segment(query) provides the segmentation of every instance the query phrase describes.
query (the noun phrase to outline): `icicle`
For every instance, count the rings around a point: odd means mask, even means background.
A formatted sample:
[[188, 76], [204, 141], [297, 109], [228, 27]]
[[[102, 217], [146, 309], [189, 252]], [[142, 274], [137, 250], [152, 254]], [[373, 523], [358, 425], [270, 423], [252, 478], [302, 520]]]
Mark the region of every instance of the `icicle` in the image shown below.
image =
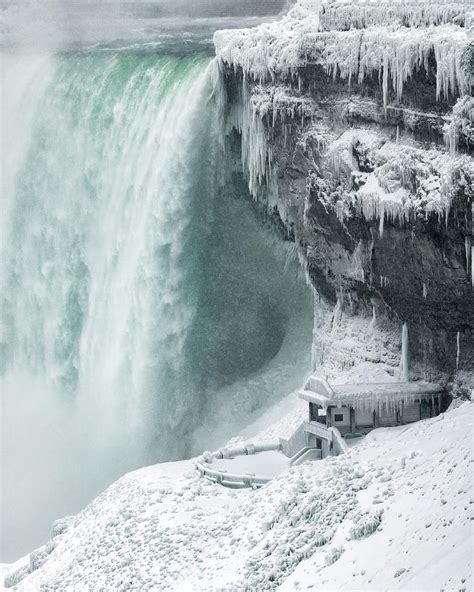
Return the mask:
[[471, 237], [467, 236], [465, 238], [465, 245], [466, 265], [466, 272], [469, 277], [470, 266], [471, 246]]
[[456, 363], [456, 367], [457, 371], [459, 369], [460, 355], [460, 333], [458, 330], [457, 335], [457, 344]]
[[354, 313], [354, 304], [351, 292], [349, 290], [348, 295], [349, 303], [351, 314], [352, 316]]
[[332, 331], [336, 331], [337, 328], [341, 321], [342, 315], [342, 307], [340, 298], [338, 298], [334, 309]]
[[369, 325], [369, 326], [368, 330], [371, 335], [374, 331], [376, 323], [376, 309], [374, 305], [372, 308], [372, 319]]
[[408, 334], [408, 330], [407, 323], [404, 323], [402, 330], [402, 346], [400, 368], [400, 382], [409, 382], [409, 351]]
[[427, 297], [427, 287], [425, 283], [423, 283], [423, 297], [426, 301]]
[[399, 125], [397, 125], [396, 136], [396, 144], [399, 144], [400, 136], [400, 130]]

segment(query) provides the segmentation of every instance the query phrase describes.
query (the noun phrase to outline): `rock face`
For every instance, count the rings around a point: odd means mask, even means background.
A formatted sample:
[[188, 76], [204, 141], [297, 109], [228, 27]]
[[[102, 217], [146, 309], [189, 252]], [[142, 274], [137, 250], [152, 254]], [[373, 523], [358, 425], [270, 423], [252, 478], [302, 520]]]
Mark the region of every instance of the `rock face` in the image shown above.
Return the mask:
[[384, 2], [385, 10], [371, 16], [357, 1], [349, 12], [343, 0], [328, 0], [322, 3], [300, 0], [282, 21], [247, 31], [218, 32], [215, 39], [219, 64], [223, 115], [227, 133], [227, 148], [259, 208], [270, 213], [288, 240], [293, 240], [315, 294], [314, 366], [329, 377], [361, 362], [380, 363], [395, 379], [399, 374], [402, 325], [408, 326], [411, 378], [470, 381], [474, 367], [474, 302], [472, 289], [471, 254], [472, 199], [474, 192], [474, 164], [470, 153], [474, 146], [474, 102], [468, 93], [472, 77], [473, 47], [467, 27], [473, 18], [464, 2]]

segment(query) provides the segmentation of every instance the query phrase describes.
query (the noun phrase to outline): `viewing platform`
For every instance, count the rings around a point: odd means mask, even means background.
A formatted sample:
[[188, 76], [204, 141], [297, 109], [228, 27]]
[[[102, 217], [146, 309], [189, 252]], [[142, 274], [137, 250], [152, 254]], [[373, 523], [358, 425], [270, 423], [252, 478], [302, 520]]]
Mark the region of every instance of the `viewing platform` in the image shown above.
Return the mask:
[[236, 448], [223, 448], [213, 452], [206, 452], [196, 460], [196, 466], [201, 476], [209, 480], [231, 488], [259, 488], [281, 473], [306, 461], [313, 461], [343, 454], [348, 450], [347, 439], [363, 436], [375, 428], [403, 425], [436, 416], [447, 408], [447, 398], [441, 385], [423, 382], [362, 383], [331, 385], [321, 377], [311, 376], [306, 383], [305, 388], [298, 392], [299, 397], [309, 404], [308, 417], [289, 438], [280, 438], [278, 442], [259, 444], [249, 444]]
[[317, 433], [317, 426], [322, 426], [326, 429], [336, 426], [345, 437], [365, 434], [377, 427], [386, 427], [406, 424], [436, 416], [446, 408], [446, 398], [444, 388], [437, 384], [422, 382], [357, 383], [353, 384], [330, 385], [325, 379], [312, 375], [308, 380], [304, 389], [299, 392], [299, 397], [309, 403], [309, 419], [306, 431], [310, 440], [325, 437]]

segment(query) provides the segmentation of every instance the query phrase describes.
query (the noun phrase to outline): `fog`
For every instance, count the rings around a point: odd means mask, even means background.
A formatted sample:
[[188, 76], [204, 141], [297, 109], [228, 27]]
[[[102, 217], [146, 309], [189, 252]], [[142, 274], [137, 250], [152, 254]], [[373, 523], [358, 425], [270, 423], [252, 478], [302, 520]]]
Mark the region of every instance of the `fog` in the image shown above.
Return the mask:
[[96, 1], [82, 0], [71, 2], [67, 0], [8, 0], [0, 3], [0, 29], [1, 47], [10, 49], [18, 47], [35, 50], [73, 49], [101, 45], [115, 48], [123, 46], [153, 44], [152, 50], [160, 49], [164, 43], [164, 50], [168, 51], [167, 41], [178, 36], [188, 41], [187, 51], [191, 53], [197, 50], [212, 51], [212, 35], [216, 29], [254, 26], [265, 20], [276, 18], [288, 9], [288, 0], [152, 0], [123, 1], [119, 0]]

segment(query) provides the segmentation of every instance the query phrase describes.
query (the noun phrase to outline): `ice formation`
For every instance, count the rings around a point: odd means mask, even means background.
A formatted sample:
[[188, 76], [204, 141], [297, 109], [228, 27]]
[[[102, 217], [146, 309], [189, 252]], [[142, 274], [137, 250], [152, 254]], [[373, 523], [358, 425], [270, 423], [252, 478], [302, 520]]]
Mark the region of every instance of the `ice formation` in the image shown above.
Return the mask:
[[267, 182], [271, 171], [272, 155], [261, 114], [265, 107], [262, 103], [251, 101], [250, 91], [245, 80], [242, 85], [239, 106], [233, 110], [227, 120], [227, 126], [228, 130], [236, 129], [241, 134], [241, 154], [242, 166], [247, 178], [250, 192], [255, 198], [258, 194], [259, 188], [263, 182]]
[[461, 334], [458, 330], [456, 341], [457, 341], [456, 358], [456, 369], [459, 369], [460, 356], [461, 348]]
[[213, 36], [218, 60], [234, 67], [241, 67], [243, 71], [254, 79], [261, 79], [272, 78], [277, 74], [283, 74], [294, 73], [301, 61], [301, 55], [306, 47], [306, 36], [311, 36], [318, 32], [319, 24], [319, 0], [299, 0], [296, 4], [281, 21], [261, 25], [253, 29], [219, 31]]
[[408, 330], [408, 326], [404, 322], [402, 330], [402, 339], [401, 362], [401, 374], [400, 379], [404, 382], [408, 382], [409, 378], [409, 351]]
[[372, 333], [375, 327], [377, 320], [376, 314], [376, 310], [375, 306], [372, 306], [372, 319], [369, 325], [369, 333]]
[[458, 99], [453, 108], [451, 117], [447, 119], [444, 128], [444, 137], [446, 145], [449, 149], [450, 153], [453, 158], [456, 156], [460, 139], [462, 139], [466, 146], [474, 149], [474, 99], [470, 96], [465, 96]]
[[[468, 155], [459, 154], [447, 160], [445, 154], [435, 149], [428, 149], [413, 140], [394, 142], [381, 133], [361, 128], [353, 128], [335, 137], [319, 129], [319, 124], [309, 125], [299, 141], [299, 145], [304, 147], [309, 143], [314, 146], [325, 165], [325, 170], [332, 170], [342, 183], [346, 179], [346, 191], [340, 194], [334, 206], [341, 221], [352, 216], [354, 211], [363, 214], [366, 220], [379, 220], [379, 234], [383, 235], [385, 221], [404, 224], [414, 216], [424, 218], [434, 213], [440, 219], [447, 219], [454, 194], [460, 184], [469, 187], [474, 177], [474, 162]], [[274, 185], [273, 154], [271, 133], [274, 126], [301, 119], [310, 123], [314, 114], [314, 103], [310, 99], [290, 98], [283, 89], [278, 87], [272, 92], [261, 86], [252, 89], [244, 79], [239, 104], [233, 110], [227, 121], [228, 129], [234, 128], [241, 134], [241, 153], [243, 169], [252, 195], [257, 198], [263, 185], [270, 189]], [[361, 156], [365, 163], [365, 170], [361, 172], [359, 164]], [[311, 185], [312, 179], [318, 184], [318, 178], [310, 174], [308, 180]], [[270, 190], [268, 199], [273, 203]]]
[[[425, 218], [434, 213], [441, 219], [446, 219], [449, 213], [453, 197], [459, 185], [469, 187], [474, 177], [474, 162], [468, 155], [460, 155], [449, 160], [444, 153], [434, 149], [426, 150], [422, 145], [412, 141], [401, 143], [387, 141], [382, 134], [376, 134], [363, 129], [354, 128], [343, 133], [335, 142], [330, 144], [325, 156], [327, 166], [333, 169], [336, 174], [347, 179], [348, 190], [338, 198], [340, 202], [336, 206], [341, 218], [350, 217], [352, 208], [357, 212], [362, 213], [367, 220], [379, 220], [379, 232], [383, 235], [384, 221], [404, 223], [411, 219], [413, 215]], [[356, 156], [364, 156], [373, 172], [361, 171]]]
[[429, 3], [416, 0], [321, 0], [320, 26], [322, 30], [348, 30], [352, 28], [361, 29], [376, 25], [395, 25], [413, 27], [417, 27], [446, 24], [453, 22], [464, 27], [472, 18], [472, 4], [467, 0], [433, 0]]
[[[361, 3], [357, 4], [357, 12], [365, 14], [363, 18], [352, 12], [352, 6], [322, 4], [321, 15], [317, 3], [300, 0], [283, 20], [247, 30], [220, 31], [215, 34], [216, 55], [219, 60], [236, 70], [240, 68], [245, 75], [255, 80], [262, 80], [299, 76], [299, 69], [310, 64], [321, 65], [335, 77], [339, 76], [349, 82], [354, 81], [363, 82], [366, 77], [377, 74], [382, 81], [384, 105], [388, 106], [390, 81], [398, 101], [401, 99], [405, 82], [419, 69], [429, 70], [429, 60], [433, 55], [436, 65], [436, 98], [465, 94], [469, 87], [469, 68], [470, 36], [468, 31], [459, 25], [465, 23], [458, 15], [463, 14], [462, 3], [451, 4], [437, 3], [433, 6], [426, 2], [414, 3], [397, 2], [389, 8], [383, 5], [378, 9], [383, 13], [394, 14], [404, 23], [397, 26], [376, 26], [378, 10], [374, 10], [374, 20], [367, 17], [373, 11]], [[345, 15], [349, 15], [365, 28], [345, 30], [348, 26]], [[408, 15], [413, 15], [414, 24], [430, 24], [424, 27], [404, 26], [412, 23]], [[324, 18], [333, 13], [334, 18]]]
[[450, 24], [442, 26], [411, 30], [406, 28], [392, 29], [385, 27], [372, 27], [364, 30], [336, 31], [321, 34], [319, 41], [307, 55], [307, 61], [322, 64], [334, 77], [338, 76], [349, 81], [356, 80], [360, 83], [374, 73], [381, 77], [384, 105], [387, 107], [390, 84], [396, 94], [397, 102], [401, 99], [405, 83], [415, 72], [423, 67], [425, 71], [429, 72], [429, 57], [434, 55], [436, 62], [436, 98], [448, 98], [450, 94], [455, 96], [464, 94], [468, 89], [468, 72], [467, 65], [470, 37], [463, 28]]

